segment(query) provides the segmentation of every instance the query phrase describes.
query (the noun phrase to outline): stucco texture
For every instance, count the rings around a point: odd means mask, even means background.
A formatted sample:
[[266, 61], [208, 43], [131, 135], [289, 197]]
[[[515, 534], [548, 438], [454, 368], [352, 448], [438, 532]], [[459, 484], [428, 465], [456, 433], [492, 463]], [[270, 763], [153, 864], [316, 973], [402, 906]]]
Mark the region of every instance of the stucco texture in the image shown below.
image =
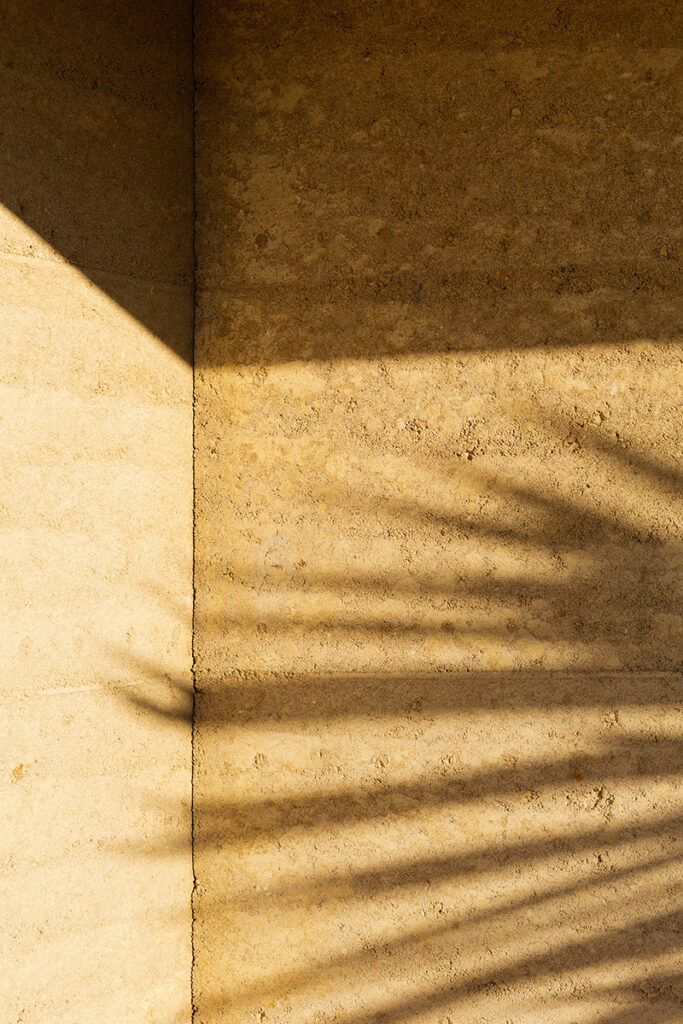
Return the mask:
[[667, 1024], [681, 1021], [681, 731], [683, 620], [681, 257], [681, 5], [669, 0], [415, 2], [277, 0], [7, 1], [0, 6], [0, 409], [2, 417], [0, 551], [3, 743], [1, 748], [2, 1024]]
[[680, 6], [665, 1], [591, 4], [200, 2], [196, 6], [196, 626], [194, 994], [197, 1021], [280, 1024], [656, 1024], [683, 1019], [680, 967], [681, 567]]
[[[2, 891], [0, 1009], [1, 1024], [188, 1024], [191, 1016], [191, 822], [192, 386], [192, 146], [191, 21], [186, 3], [132, 5], [122, 0], [46, 3], [8, 0], [0, 5], [0, 477], [0, 621], [2, 737], [0, 744], [0, 887]], [[157, 849], [160, 833], [168, 838], [162, 856]]]

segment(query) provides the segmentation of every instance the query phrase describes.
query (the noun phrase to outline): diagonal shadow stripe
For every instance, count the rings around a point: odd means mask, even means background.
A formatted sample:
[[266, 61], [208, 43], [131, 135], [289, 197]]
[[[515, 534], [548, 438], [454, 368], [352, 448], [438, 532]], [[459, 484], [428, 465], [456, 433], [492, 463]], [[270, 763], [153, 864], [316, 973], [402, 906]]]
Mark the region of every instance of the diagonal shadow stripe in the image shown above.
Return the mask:
[[81, 1], [45, 5], [38, 0], [7, 0], [0, 9], [0, 203], [38, 236], [33, 245], [0, 214], [0, 254], [65, 259], [185, 360], [191, 361], [193, 259], [192, 124], [192, 4], [187, 0], [161, 0], [131, 4], [127, 0]]

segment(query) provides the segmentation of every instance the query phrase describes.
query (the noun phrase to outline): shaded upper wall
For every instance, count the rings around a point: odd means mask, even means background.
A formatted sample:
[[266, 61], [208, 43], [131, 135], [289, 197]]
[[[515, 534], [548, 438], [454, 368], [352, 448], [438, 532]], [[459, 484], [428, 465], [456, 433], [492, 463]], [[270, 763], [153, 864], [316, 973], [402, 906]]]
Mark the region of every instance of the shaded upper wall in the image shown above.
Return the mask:
[[[201, 0], [220, 30], [197, 40], [198, 90], [219, 92], [220, 124], [199, 119], [198, 132], [233, 151], [236, 171], [246, 155], [230, 134], [253, 120], [249, 153], [260, 157], [262, 172], [250, 194], [236, 192], [225, 176], [209, 174], [200, 191], [201, 235], [213, 248], [199, 252], [199, 282], [226, 289], [224, 308], [208, 326], [212, 360], [263, 361], [365, 353], [370, 348], [391, 352], [513, 346], [568, 341], [587, 344], [669, 331], [680, 281], [673, 227], [665, 239], [658, 227], [679, 191], [675, 146], [661, 147], [661, 138], [675, 138], [676, 98], [675, 45], [680, 35], [680, 6], [668, 0], [650, 3], [541, 3], [399, 4], [360, 4], [216, 3]], [[0, 9], [0, 202], [177, 351], [187, 356], [187, 329], [169, 309], [163, 284], [192, 283], [191, 0], [41, 2], [9, 0]], [[307, 352], [276, 325], [266, 352], [260, 327], [242, 313], [255, 292], [270, 322], [294, 285], [290, 254], [294, 253], [304, 282]], [[613, 81], [604, 46], [634, 51], [630, 79]], [[384, 312], [385, 331], [370, 338], [361, 309], [369, 302]], [[259, 222], [248, 239], [239, 220], [252, 204], [260, 208]], [[292, 94], [267, 93], [285, 69], [296, 86]], [[405, 338], [399, 326], [407, 311], [417, 312], [422, 326]], [[557, 53], [553, 68], [539, 66], [533, 51], [540, 45]], [[214, 73], [227, 49], [234, 51], [233, 74]], [[498, 233], [482, 232], [481, 223], [505, 211]], [[255, 70], [263, 81], [260, 93], [243, 87]], [[370, 205], [377, 211], [374, 229], [358, 213]], [[402, 110], [400, 131], [386, 111]], [[558, 157], [549, 178], [547, 154], [554, 149]], [[654, 68], [648, 53], [664, 50]], [[597, 45], [604, 51], [593, 60], [585, 58]], [[252, 115], [261, 106], [268, 125]], [[330, 224], [330, 199], [338, 212]]]
[[[274, 363], [290, 360], [418, 352], [599, 343], [670, 336], [680, 282], [678, 266], [679, 230], [670, 215], [672, 201], [682, 197], [677, 150], [680, 6], [667, 0], [646, 4], [616, 2], [409, 3], [199, 2], [197, 10], [197, 285], [220, 295], [208, 317], [197, 314], [204, 361]], [[298, 328], [282, 311], [296, 303]]]
[[[191, 308], [181, 321], [168, 294], [172, 286], [192, 284], [192, 24], [190, 0], [71, 0], [47, 4], [39, 0], [7, 0], [0, 8], [0, 203], [184, 358], [190, 358]], [[4, 249], [27, 254], [26, 234], [19, 231], [4, 242]]]

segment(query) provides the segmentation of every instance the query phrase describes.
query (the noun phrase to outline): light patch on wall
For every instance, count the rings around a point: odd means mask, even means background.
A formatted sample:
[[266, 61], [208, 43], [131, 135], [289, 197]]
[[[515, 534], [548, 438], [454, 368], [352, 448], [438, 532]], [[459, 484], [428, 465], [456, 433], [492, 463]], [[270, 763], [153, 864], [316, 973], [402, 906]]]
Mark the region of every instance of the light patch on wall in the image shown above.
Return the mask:
[[[0, 855], [8, 891], [0, 944], [6, 952], [6, 986], [0, 995], [0, 1018], [37, 1024], [96, 1019], [104, 1024], [189, 1020], [190, 920], [190, 744], [188, 692], [191, 688], [192, 471], [192, 373], [189, 365], [94, 283], [98, 272], [74, 267], [14, 215], [0, 207], [0, 293], [2, 300], [0, 371], [0, 606], [0, 646], [5, 670], [0, 679], [0, 703], [12, 761], [0, 766], [0, 802], [12, 828], [3, 834]], [[133, 280], [139, 298], [165, 306], [181, 334], [191, 312], [188, 294]], [[161, 869], [141, 856], [146, 841], [163, 829], [174, 838], [176, 853]], [[167, 709], [176, 727], [148, 712], [147, 703]]]

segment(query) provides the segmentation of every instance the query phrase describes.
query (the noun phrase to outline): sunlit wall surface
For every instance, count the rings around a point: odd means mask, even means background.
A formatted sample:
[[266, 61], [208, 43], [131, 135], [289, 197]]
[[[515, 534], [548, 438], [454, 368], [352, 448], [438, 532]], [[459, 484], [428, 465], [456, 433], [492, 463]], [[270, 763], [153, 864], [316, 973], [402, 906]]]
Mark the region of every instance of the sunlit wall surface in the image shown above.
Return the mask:
[[[2, 731], [0, 777], [2, 887], [0, 1017], [4, 1024], [187, 1024], [190, 1018], [190, 742], [189, 725], [192, 491], [191, 296], [191, 49], [188, 5], [73, 2], [50, 4], [21, 1], [1, 4], [0, 133], [0, 622]], [[175, 848], [161, 863], [151, 852], [162, 833]], [[149, 701], [176, 717], [163, 719], [147, 710]]]
[[663, 1024], [680, 1018], [681, 527], [680, 168], [680, 40], [673, 3], [532, 4], [202, 3], [197, 4], [197, 611], [195, 999], [201, 1023], [384, 1024]]

